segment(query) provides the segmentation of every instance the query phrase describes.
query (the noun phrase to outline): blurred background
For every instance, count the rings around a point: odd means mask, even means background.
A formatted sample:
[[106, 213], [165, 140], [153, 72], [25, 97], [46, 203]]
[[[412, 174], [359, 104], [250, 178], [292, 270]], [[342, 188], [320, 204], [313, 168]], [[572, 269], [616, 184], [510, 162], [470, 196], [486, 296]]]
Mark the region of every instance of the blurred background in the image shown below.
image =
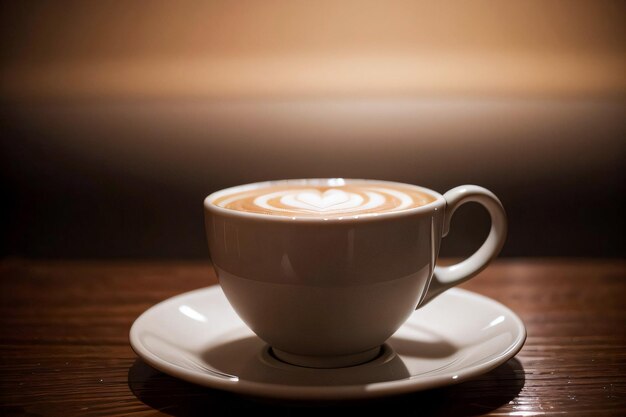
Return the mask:
[[[228, 186], [271, 179], [313, 177], [377, 178], [418, 184], [442, 192], [457, 185], [475, 182], [499, 195], [509, 214], [510, 233], [502, 256], [565, 256], [624, 257], [624, 184], [626, 77], [626, 6], [620, 1], [417, 2], [411, 1], [204, 1], [94, 1], [0, 2], [0, 139], [2, 191], [2, 257], [63, 258], [207, 258], [202, 203], [207, 194]], [[482, 209], [470, 205], [458, 211], [441, 254], [461, 257], [476, 248], [487, 234], [488, 220]]]

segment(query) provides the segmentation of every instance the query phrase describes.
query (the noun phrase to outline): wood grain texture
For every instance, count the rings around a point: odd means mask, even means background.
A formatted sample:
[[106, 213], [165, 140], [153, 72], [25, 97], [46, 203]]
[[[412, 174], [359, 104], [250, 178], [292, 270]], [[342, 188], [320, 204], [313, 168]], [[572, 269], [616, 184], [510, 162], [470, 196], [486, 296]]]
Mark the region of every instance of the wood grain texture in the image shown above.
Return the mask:
[[277, 402], [244, 397], [188, 384], [154, 370], [137, 358], [128, 343], [128, 331], [134, 319], [151, 305], [176, 294], [216, 283], [215, 274], [208, 263], [103, 262], [54, 262], [7, 260], [0, 262], [0, 416], [159, 416], [228, 415], [264, 411], [280, 415], [311, 415], [334, 411], [356, 413], [413, 410], [412, 414], [442, 416], [508, 415], [519, 416], [552, 415], [594, 416], [625, 416], [626, 410], [626, 263], [622, 261], [542, 260], [501, 260], [462, 287], [492, 297], [516, 311], [525, 322], [528, 332], [527, 342], [517, 357], [482, 377], [455, 386], [378, 400], [324, 403]]

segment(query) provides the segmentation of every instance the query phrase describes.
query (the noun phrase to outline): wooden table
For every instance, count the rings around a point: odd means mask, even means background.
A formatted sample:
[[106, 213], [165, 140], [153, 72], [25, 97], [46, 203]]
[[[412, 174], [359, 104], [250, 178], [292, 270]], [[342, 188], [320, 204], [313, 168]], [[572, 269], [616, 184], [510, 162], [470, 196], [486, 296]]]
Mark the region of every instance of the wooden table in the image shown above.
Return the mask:
[[493, 415], [530, 416], [541, 415], [626, 416], [626, 261], [554, 260], [500, 260], [464, 287], [501, 301], [519, 314], [527, 325], [528, 340], [517, 357], [486, 375], [459, 385], [386, 399], [343, 403], [288, 403], [248, 398], [192, 385], [155, 371], [136, 357], [128, 342], [128, 331], [134, 319], [148, 307], [175, 294], [217, 283], [209, 263], [31, 261], [10, 259], [0, 262], [1, 301], [0, 310], [0, 416], [67, 416], [100, 415], [104, 416], [211, 415], [230, 414], [239, 411], [305, 415], [331, 411], [363, 413], [372, 410], [387, 415], [390, 410], [409, 409], [416, 415], [455, 416]]

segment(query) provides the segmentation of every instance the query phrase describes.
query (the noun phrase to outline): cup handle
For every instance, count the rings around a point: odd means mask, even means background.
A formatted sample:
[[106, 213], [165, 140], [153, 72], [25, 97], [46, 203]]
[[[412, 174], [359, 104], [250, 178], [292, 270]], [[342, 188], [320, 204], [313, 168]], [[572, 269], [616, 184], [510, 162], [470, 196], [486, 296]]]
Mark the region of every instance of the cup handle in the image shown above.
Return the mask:
[[476, 202], [485, 207], [491, 217], [491, 228], [488, 236], [480, 248], [468, 258], [456, 264], [449, 266], [435, 266], [433, 274], [427, 292], [418, 305], [418, 309], [446, 290], [470, 279], [481, 271], [498, 255], [505, 241], [507, 232], [506, 214], [500, 201], [490, 190], [474, 185], [463, 185], [452, 189], [445, 193], [443, 197], [446, 201], [446, 207], [443, 224], [442, 238], [448, 234], [452, 216], [458, 207], [469, 202]]

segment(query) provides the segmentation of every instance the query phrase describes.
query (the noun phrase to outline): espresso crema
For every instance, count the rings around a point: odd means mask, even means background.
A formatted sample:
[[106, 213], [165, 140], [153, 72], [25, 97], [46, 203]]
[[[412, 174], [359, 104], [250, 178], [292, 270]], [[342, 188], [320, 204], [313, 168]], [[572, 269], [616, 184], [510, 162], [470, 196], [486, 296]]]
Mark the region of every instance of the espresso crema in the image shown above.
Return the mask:
[[300, 181], [271, 183], [254, 187], [237, 187], [231, 192], [220, 195], [212, 200], [212, 204], [227, 209], [246, 212], [291, 217], [310, 217], [329, 218], [350, 217], [367, 214], [396, 212], [422, 206], [434, 201], [435, 197], [416, 188], [398, 183], [336, 179], [322, 180]]

